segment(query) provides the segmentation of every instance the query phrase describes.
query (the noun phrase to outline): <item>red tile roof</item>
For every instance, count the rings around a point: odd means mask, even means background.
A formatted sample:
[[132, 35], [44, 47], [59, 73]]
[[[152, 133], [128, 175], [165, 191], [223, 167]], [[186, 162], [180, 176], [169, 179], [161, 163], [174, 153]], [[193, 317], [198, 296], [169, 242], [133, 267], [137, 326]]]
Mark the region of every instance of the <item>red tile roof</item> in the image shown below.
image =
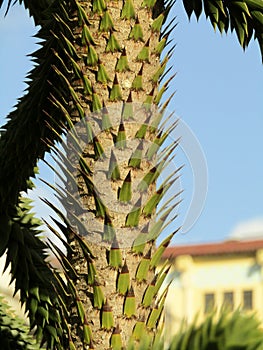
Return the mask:
[[263, 240], [253, 240], [249, 241], [227, 241], [215, 243], [211, 243], [191, 245], [177, 246], [168, 247], [163, 254], [163, 258], [171, 258], [176, 257], [180, 255], [188, 255], [197, 256], [212, 255], [233, 254], [254, 252], [259, 249], [263, 248]]

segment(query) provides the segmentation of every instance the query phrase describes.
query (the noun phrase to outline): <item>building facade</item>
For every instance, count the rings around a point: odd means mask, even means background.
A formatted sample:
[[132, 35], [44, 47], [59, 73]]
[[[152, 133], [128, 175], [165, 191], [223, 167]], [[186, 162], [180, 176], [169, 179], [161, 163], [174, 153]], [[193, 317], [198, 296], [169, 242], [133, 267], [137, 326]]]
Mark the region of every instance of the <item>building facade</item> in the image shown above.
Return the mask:
[[228, 241], [217, 243], [197, 245], [180, 246], [167, 248], [163, 256], [163, 260], [168, 259], [172, 262], [172, 267], [167, 282], [171, 282], [166, 302], [165, 312], [166, 324], [171, 334], [178, 331], [183, 319], [190, 324], [196, 317], [198, 322], [202, 322], [208, 313], [215, 309], [219, 310], [223, 305], [231, 311], [240, 308], [245, 312], [255, 312], [263, 325], [263, 240], [254, 240], [252, 241]]

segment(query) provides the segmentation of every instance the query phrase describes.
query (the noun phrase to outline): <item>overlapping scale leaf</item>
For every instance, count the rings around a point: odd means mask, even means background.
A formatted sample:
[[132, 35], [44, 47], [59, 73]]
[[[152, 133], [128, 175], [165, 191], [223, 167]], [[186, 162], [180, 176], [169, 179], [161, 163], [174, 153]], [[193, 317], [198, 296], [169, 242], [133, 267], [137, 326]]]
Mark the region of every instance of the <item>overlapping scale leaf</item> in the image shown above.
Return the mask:
[[247, 47], [254, 34], [255, 39], [257, 39], [262, 53], [262, 39], [263, 9], [261, 0], [243, 0], [239, 1], [207, 0], [192, 0], [190, 1], [184, 0], [183, 3], [188, 16], [190, 18], [193, 12], [198, 19], [203, 10], [210, 21], [214, 29], [218, 28], [221, 33], [224, 31], [228, 33], [229, 27], [236, 32], [239, 42], [243, 49]]

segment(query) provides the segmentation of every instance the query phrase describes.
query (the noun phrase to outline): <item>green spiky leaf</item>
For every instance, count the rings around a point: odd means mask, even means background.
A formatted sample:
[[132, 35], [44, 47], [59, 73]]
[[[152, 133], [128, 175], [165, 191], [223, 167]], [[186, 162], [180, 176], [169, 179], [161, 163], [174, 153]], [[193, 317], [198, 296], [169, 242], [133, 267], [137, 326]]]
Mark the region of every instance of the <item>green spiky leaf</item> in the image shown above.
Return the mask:
[[112, 180], [115, 181], [120, 179], [120, 172], [116, 157], [115, 156], [113, 150], [111, 150], [111, 155], [109, 163], [109, 168], [107, 174], [107, 178]]
[[94, 112], [98, 111], [102, 109], [102, 104], [99, 97], [95, 91], [93, 89], [92, 98], [92, 111]]
[[104, 106], [102, 113], [102, 130], [109, 131], [111, 128], [112, 130], [112, 124], [110, 120], [109, 113], [106, 107]]
[[130, 69], [128, 63], [127, 55], [126, 52], [125, 48], [124, 48], [120, 57], [118, 60], [115, 68], [116, 72], [122, 72], [129, 71]]
[[100, 22], [99, 29], [99, 30], [103, 32], [107, 32], [113, 29], [114, 27], [112, 18], [108, 11], [106, 10], [103, 14], [103, 15]]
[[131, 31], [129, 35], [129, 39], [133, 39], [135, 42], [140, 41], [144, 41], [143, 38], [143, 31], [141, 25], [140, 25], [138, 17], [137, 17], [136, 21], [134, 25], [131, 29]]
[[96, 52], [96, 51], [92, 45], [90, 45], [88, 46], [87, 55], [87, 65], [93, 67], [97, 65], [98, 63], [98, 56]]
[[146, 43], [143, 47], [139, 53], [137, 57], [137, 60], [141, 62], [145, 62], [149, 63], [150, 62], [149, 59], [150, 55], [149, 51], [149, 47], [150, 39], [148, 39]]
[[108, 52], [121, 52], [121, 48], [120, 45], [117, 40], [114, 34], [113, 33], [112, 31], [107, 42], [107, 45], [105, 51]]
[[120, 123], [116, 139], [116, 143], [115, 146], [120, 149], [124, 149], [126, 146], [126, 133], [124, 125], [124, 124], [121, 120], [121, 123]]
[[147, 191], [148, 187], [153, 183], [156, 177], [157, 171], [158, 173], [158, 168], [156, 167], [154, 167], [150, 169], [150, 170], [144, 177], [138, 185], [138, 190], [143, 192]]
[[122, 255], [121, 250], [119, 247], [118, 240], [117, 242], [116, 236], [112, 243], [109, 253], [109, 265], [113, 268], [117, 269], [122, 266]]
[[157, 70], [153, 75], [152, 80], [153, 83], [157, 84], [160, 78], [163, 74], [165, 70], [167, 62], [168, 62], [168, 57], [166, 56], [162, 62], [160, 66]]
[[151, 254], [151, 249], [148, 250], [148, 251], [143, 257], [140, 262], [136, 271], [136, 273], [135, 277], [138, 282], [146, 281], [148, 273], [150, 264]]
[[85, 344], [89, 345], [92, 340], [92, 332], [90, 326], [85, 322], [83, 326], [83, 336], [84, 344]]
[[132, 335], [135, 340], [139, 340], [142, 339], [142, 335], [146, 334], [147, 330], [146, 331], [145, 321], [144, 317], [141, 317], [136, 323], [133, 329]]
[[85, 24], [82, 28], [82, 34], [81, 38], [82, 42], [82, 45], [95, 45], [95, 42], [91, 34], [87, 25]]
[[114, 321], [113, 316], [112, 309], [108, 303], [107, 299], [106, 301], [102, 308], [101, 323], [101, 328], [102, 328], [108, 331], [112, 329], [114, 326]]
[[134, 291], [132, 286], [131, 286], [127, 293], [126, 293], [123, 310], [124, 315], [128, 318], [131, 318], [136, 315], [136, 301]]
[[164, 19], [164, 13], [162, 13], [156, 18], [155, 18], [151, 26], [151, 30], [154, 32], [158, 32], [158, 34], [161, 30]]
[[165, 250], [168, 246], [169, 245], [171, 240], [176, 233], [180, 230], [180, 228], [176, 230], [166, 238], [165, 238], [157, 249], [154, 253], [151, 259], [150, 264], [150, 269], [156, 268], [158, 265]]
[[132, 188], [131, 175], [131, 171], [129, 171], [125, 179], [124, 180], [122, 185], [120, 189], [119, 190], [118, 195], [118, 199], [122, 202], [128, 202], [131, 200], [132, 196]]
[[136, 91], [144, 90], [143, 89], [143, 84], [142, 77], [143, 69], [143, 65], [142, 65], [140, 70], [136, 76], [135, 77], [132, 83], [132, 89]]
[[141, 141], [134, 152], [131, 156], [128, 162], [128, 164], [130, 167], [139, 169], [141, 164], [142, 157], [143, 145], [143, 141]]
[[110, 101], [117, 101], [122, 100], [122, 95], [120, 86], [118, 80], [117, 74], [115, 74], [115, 75], [112, 87], [110, 92], [110, 96], [109, 97]]
[[130, 276], [128, 267], [126, 261], [125, 262], [118, 276], [117, 283], [117, 292], [122, 295], [125, 295], [128, 290], [130, 286]]
[[97, 13], [99, 14], [104, 13], [102, 12], [106, 10], [106, 8], [107, 8], [105, 3], [104, 0], [94, 0], [92, 3], [92, 9], [93, 13]]
[[156, 0], [143, 0], [142, 5], [142, 7], [146, 7], [150, 9], [154, 9], [153, 8], [156, 2]]
[[127, 214], [126, 219], [125, 226], [128, 227], [137, 227], [139, 224], [140, 217], [141, 211], [141, 198], [139, 198], [138, 201], [137, 201], [129, 214]]
[[115, 327], [112, 333], [110, 340], [110, 345], [112, 350], [122, 350], [123, 348], [122, 340], [121, 336], [121, 332], [118, 324], [117, 327]]
[[93, 285], [93, 306], [96, 308], [101, 309], [103, 304], [104, 304], [105, 298], [100, 285], [96, 279]]
[[156, 294], [156, 290], [155, 286], [156, 282], [156, 276], [151, 283], [148, 286], [143, 296], [142, 303], [143, 306], [147, 308], [148, 307], [152, 305], [154, 298], [154, 297]]
[[134, 5], [132, 0], [125, 0], [123, 7], [122, 6], [121, 17], [123, 19], [130, 19], [135, 18], [135, 14]]
[[110, 79], [106, 71], [106, 69], [104, 65], [100, 60], [99, 62], [97, 76], [97, 81], [103, 84], [108, 84], [106, 83], [110, 82]]
[[104, 225], [103, 240], [107, 242], [113, 242], [114, 238], [116, 235], [115, 230], [114, 228], [111, 220], [109, 216], [108, 218], [108, 215], [105, 215], [104, 221]]

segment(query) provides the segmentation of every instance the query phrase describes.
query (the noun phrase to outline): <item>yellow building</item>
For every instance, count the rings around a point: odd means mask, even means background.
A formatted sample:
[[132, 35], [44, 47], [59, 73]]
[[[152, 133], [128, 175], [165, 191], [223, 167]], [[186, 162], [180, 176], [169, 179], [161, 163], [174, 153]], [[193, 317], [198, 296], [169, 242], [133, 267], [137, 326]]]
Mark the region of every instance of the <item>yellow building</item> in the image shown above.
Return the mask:
[[16, 315], [20, 316], [21, 318], [25, 318], [24, 310], [21, 306], [19, 299], [19, 291], [14, 297], [14, 292], [15, 288], [14, 286], [14, 282], [10, 285], [11, 276], [10, 273], [10, 268], [9, 266], [3, 274], [2, 271], [3, 271], [5, 264], [6, 257], [4, 254], [0, 259], [0, 297], [4, 297], [5, 302], [9, 305]]
[[172, 266], [168, 280], [172, 282], [167, 296], [165, 312], [166, 325], [171, 335], [178, 330], [183, 319], [190, 323], [194, 320], [196, 314], [200, 323], [213, 308], [219, 308], [223, 305], [227, 306], [230, 311], [240, 307], [246, 312], [255, 311], [260, 320], [263, 322], [263, 240], [252, 240], [250, 241], [228, 241], [217, 243], [171, 247], [166, 249], [163, 258], [172, 260]]

